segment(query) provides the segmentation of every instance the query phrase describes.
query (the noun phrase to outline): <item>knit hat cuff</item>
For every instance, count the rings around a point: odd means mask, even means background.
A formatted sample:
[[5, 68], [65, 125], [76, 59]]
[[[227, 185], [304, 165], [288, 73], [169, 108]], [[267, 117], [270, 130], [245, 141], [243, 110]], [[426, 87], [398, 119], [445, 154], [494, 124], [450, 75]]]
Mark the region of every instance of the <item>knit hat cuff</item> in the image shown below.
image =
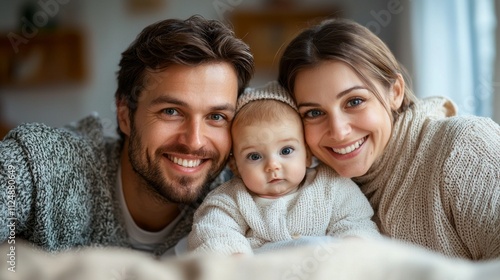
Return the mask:
[[267, 99], [280, 101], [288, 105], [298, 112], [297, 106], [288, 92], [276, 81], [272, 81], [261, 87], [253, 88], [246, 88], [244, 92], [238, 99], [236, 109], [237, 113], [242, 107], [250, 102], [258, 100], [263, 100]]

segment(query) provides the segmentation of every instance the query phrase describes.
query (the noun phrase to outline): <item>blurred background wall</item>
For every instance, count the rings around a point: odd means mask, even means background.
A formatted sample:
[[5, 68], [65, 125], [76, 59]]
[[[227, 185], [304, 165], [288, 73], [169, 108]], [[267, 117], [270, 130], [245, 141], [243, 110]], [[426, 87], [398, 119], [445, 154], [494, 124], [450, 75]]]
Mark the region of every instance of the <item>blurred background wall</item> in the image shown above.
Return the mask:
[[[340, 16], [352, 19], [368, 27], [383, 39], [410, 73], [415, 84], [425, 85], [440, 84], [440, 79], [431, 82], [419, 81], [419, 77], [425, 76], [420, 69], [427, 67], [416, 54], [425, 55], [441, 43], [430, 39], [435, 46], [421, 45], [427, 41], [419, 39], [419, 32], [431, 32], [433, 27], [428, 18], [415, 16], [414, 10], [419, 9], [418, 15], [427, 15], [426, 9], [432, 11], [432, 6], [421, 6], [425, 2], [406, 0], [182, 0], [31, 0], [8, 1], [2, 0], [0, 4], [0, 31], [2, 43], [0, 49], [0, 126], [12, 127], [25, 122], [43, 122], [53, 126], [61, 126], [96, 111], [105, 121], [106, 130], [111, 134], [115, 132], [115, 117], [114, 94], [116, 87], [116, 73], [121, 54], [145, 26], [166, 18], [186, 18], [196, 13], [205, 17], [230, 21], [256, 51], [256, 58], [259, 62], [256, 75], [250, 84], [257, 85], [275, 77], [279, 57], [276, 53], [283, 44], [295, 34], [293, 28], [312, 21], [311, 16]], [[495, 77], [486, 73], [488, 84], [481, 80], [481, 89], [492, 97], [489, 116], [500, 122], [500, 97], [494, 90], [500, 90], [500, 77], [497, 70]], [[252, 27], [268, 24], [269, 28], [261, 27], [262, 36], [253, 37]], [[495, 17], [485, 24], [491, 28], [484, 30], [498, 33]], [[491, 6], [494, 0], [483, 0], [491, 4], [485, 8], [494, 11], [499, 5]], [[493, 46], [493, 58], [489, 55], [492, 69], [496, 52]], [[455, 91], [445, 86], [441, 91]], [[444, 14], [430, 15], [438, 19]], [[288, 22], [287, 28], [279, 23]], [[257, 45], [266, 42], [272, 45]]]

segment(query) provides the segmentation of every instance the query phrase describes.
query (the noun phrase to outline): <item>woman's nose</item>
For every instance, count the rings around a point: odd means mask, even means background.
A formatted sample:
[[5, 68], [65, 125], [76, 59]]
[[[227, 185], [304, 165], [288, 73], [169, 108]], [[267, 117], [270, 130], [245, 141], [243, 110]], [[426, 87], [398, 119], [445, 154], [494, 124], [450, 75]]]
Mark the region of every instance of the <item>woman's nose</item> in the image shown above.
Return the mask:
[[351, 132], [351, 128], [349, 120], [350, 119], [342, 114], [338, 114], [334, 116], [330, 116], [329, 121], [329, 133], [331, 138], [335, 140], [340, 141], [344, 140], [350, 133]]

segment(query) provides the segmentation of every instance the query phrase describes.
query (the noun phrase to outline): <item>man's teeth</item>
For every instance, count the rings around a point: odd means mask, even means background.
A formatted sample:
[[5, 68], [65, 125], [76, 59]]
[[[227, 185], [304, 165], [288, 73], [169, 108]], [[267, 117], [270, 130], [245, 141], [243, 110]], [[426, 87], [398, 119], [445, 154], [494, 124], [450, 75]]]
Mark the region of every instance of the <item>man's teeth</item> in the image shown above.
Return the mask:
[[203, 160], [198, 159], [194, 160], [190, 160], [184, 159], [179, 158], [170, 156], [170, 160], [176, 164], [177, 164], [184, 167], [195, 167], [200, 165], [202, 161]]
[[340, 149], [336, 149], [332, 148], [332, 150], [336, 153], [344, 155], [352, 152], [357, 149], [364, 143], [365, 139], [364, 137], [353, 144], [347, 147], [342, 148]]

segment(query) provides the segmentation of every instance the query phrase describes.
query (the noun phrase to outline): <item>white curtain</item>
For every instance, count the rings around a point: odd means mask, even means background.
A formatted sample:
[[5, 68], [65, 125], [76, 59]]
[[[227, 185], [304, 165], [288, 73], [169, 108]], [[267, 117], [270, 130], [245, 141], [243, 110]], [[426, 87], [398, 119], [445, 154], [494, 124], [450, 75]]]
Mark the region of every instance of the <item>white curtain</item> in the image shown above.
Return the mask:
[[496, 21], [494, 0], [418, 0], [411, 2], [411, 23], [414, 54], [414, 88], [417, 96], [422, 97], [439, 95], [446, 96], [453, 100], [458, 106], [460, 114], [471, 114], [492, 117], [493, 113], [493, 86], [500, 86], [493, 83], [495, 52], [495, 35]]

